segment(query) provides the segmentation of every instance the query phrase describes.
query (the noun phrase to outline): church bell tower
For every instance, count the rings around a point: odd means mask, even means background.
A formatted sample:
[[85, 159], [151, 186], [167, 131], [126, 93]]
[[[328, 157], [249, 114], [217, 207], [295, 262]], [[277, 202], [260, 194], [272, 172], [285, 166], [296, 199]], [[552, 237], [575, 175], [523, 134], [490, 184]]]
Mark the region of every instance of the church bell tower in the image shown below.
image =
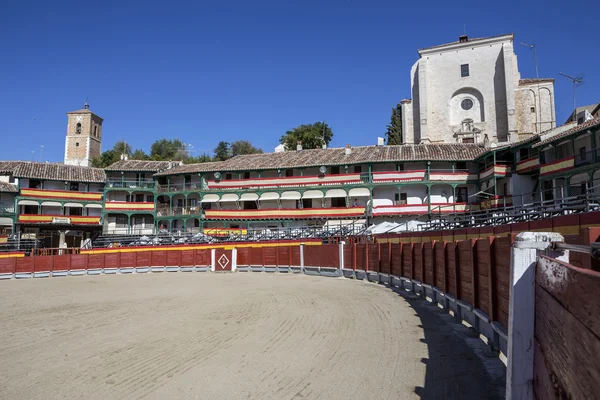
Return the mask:
[[92, 159], [100, 156], [101, 152], [102, 130], [102, 125], [103, 119], [91, 111], [87, 99], [82, 109], [67, 113], [68, 119], [68, 124], [65, 145], [64, 164], [69, 165], [90, 166]]

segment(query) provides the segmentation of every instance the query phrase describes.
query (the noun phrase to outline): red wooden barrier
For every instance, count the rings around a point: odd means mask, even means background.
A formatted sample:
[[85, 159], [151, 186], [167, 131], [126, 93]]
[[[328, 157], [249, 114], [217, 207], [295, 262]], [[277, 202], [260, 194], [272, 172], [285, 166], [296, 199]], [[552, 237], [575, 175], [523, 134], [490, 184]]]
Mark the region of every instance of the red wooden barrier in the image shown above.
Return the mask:
[[[103, 268], [108, 268], [135, 267], [135, 260], [132, 258], [135, 257], [135, 253], [106, 253], [104, 256], [104, 262], [105, 264]], [[134, 255], [129, 257], [129, 260], [132, 262], [128, 265], [121, 265], [121, 260], [123, 254], [129, 254]]]
[[290, 261], [290, 254], [289, 247], [287, 246], [279, 246], [281, 247], [277, 247], [278, 253], [278, 265], [281, 266], [290, 266], [291, 262]]
[[513, 236], [494, 238], [494, 244], [495, 250], [493, 254], [495, 263], [495, 275], [493, 276], [495, 293], [496, 296], [494, 304], [494, 309], [493, 313], [500, 324], [506, 328], [508, 327], [509, 298], [510, 288], [510, 255]]
[[402, 276], [402, 244], [398, 243], [391, 243], [391, 274], [399, 277]]
[[457, 261], [456, 252], [456, 242], [446, 242], [446, 265], [447, 279], [448, 285], [447, 292], [456, 298], [458, 298], [458, 294], [459, 278]]
[[166, 266], [166, 260], [167, 262], [166, 255], [167, 251], [165, 250], [154, 250], [150, 252], [150, 266], [153, 267], [162, 267]]
[[434, 246], [435, 258], [435, 262], [434, 266], [435, 272], [435, 286], [442, 290], [444, 293], [448, 290], [447, 280], [446, 265], [446, 242], [441, 241], [437, 241]]
[[199, 249], [195, 250], [195, 265], [199, 267], [210, 267], [212, 263], [212, 253], [211, 249]]
[[84, 254], [74, 254], [69, 256], [71, 257], [70, 268], [72, 270], [87, 270], [88, 268], [88, 255]]
[[390, 249], [391, 243], [381, 243], [380, 246], [380, 262], [381, 272], [383, 273], [390, 274], [391, 272], [391, 258]]
[[87, 267], [84, 269], [101, 269], [105, 268], [105, 255], [103, 254], [90, 254], [89, 256], [88, 254]]
[[216, 248], [215, 251], [215, 271], [219, 272], [228, 271], [232, 271], [232, 250], [226, 250], [222, 248]]
[[244, 267], [249, 266], [251, 265], [250, 256], [251, 248], [247, 247], [243, 247], [241, 248], [237, 248], [237, 265], [240, 266]]
[[180, 250], [177, 250], [173, 251], [166, 251], [165, 266], [180, 266], [181, 264], [180, 256], [181, 252]]
[[412, 262], [413, 252], [413, 243], [402, 243], [402, 276], [408, 278], [414, 278], [413, 271], [413, 266]]
[[[582, 228], [579, 233], [580, 239], [580, 243], [584, 245], [588, 246], [592, 243], [596, 242], [600, 240], [600, 228], [596, 227], [590, 227], [586, 228]], [[580, 253], [570, 252], [570, 258], [575, 254], [579, 255], [581, 267], [587, 269], [591, 269], [596, 271], [600, 271], [600, 260], [593, 258], [587, 254]]]
[[300, 246], [291, 246], [291, 265], [297, 267], [301, 265], [300, 254]]
[[276, 266], [278, 265], [277, 260], [277, 248], [275, 247], [263, 247], [263, 251], [264, 263], [265, 266]]
[[413, 243], [413, 266], [412, 270], [414, 271], [413, 274], [414, 279], [419, 280], [417, 281], [423, 282], [424, 278], [423, 257], [423, 243]]
[[262, 247], [253, 247], [252, 249], [251, 247], [250, 257], [250, 261], [252, 266], [263, 266], [264, 264], [264, 255], [263, 257], [264, 248]]
[[423, 282], [430, 285], [434, 286], [436, 284], [435, 279], [435, 264], [434, 248], [436, 241], [431, 241], [423, 244], [423, 260], [424, 274], [424, 278]]
[[457, 246], [458, 248], [458, 260], [459, 280], [458, 298], [470, 304], [474, 307], [478, 307], [477, 299], [477, 295], [475, 283], [475, 278], [477, 274], [476, 269], [477, 268], [476, 261], [474, 256], [475, 240], [471, 240], [459, 241]]
[[135, 255], [135, 263], [136, 267], [148, 267], [152, 266], [151, 263], [152, 262], [151, 257], [151, 251], [143, 251], [141, 252], [136, 252]]
[[368, 245], [368, 251], [367, 255], [368, 259], [367, 264], [367, 271], [380, 272], [379, 257], [380, 257], [379, 252], [379, 243], [372, 243]]
[[353, 269], [353, 265], [354, 265], [353, 261], [354, 251], [355, 245], [351, 244], [347, 244], [343, 246], [344, 264], [344, 268], [347, 269]]
[[355, 269], [358, 270], [366, 270], [366, 250], [367, 252], [366, 247], [367, 245], [363, 243], [359, 244], [355, 244]]
[[492, 254], [494, 237], [478, 240], [476, 244], [477, 263], [476, 292], [478, 295], [478, 307], [486, 313], [493, 321], [495, 317], [494, 312], [494, 282], [493, 278], [494, 274], [494, 266], [493, 264], [494, 258]]
[[53, 267], [53, 271], [69, 271], [71, 268], [71, 255], [56, 255], [53, 260], [54, 264]]
[[9, 258], [0, 258], [0, 274], [13, 274], [15, 273], [16, 265], [16, 257], [11, 257]]
[[321, 252], [320, 257], [320, 261], [318, 265], [321, 267], [334, 268], [339, 268], [339, 249], [338, 245], [334, 244], [329, 245], [315, 246], [316, 247], [320, 247]]
[[18, 273], [33, 273], [34, 271], [34, 262], [33, 257], [23, 257], [21, 258], [17, 258], [15, 272]]
[[53, 256], [35, 256], [37, 257], [33, 257], [34, 261], [34, 271], [37, 272], [51, 272], [53, 269]]
[[[180, 253], [180, 266], [190, 267], [191, 266], [195, 266], [195, 251], [193, 250], [182, 250]], [[239, 252], [238, 255], [239, 257]]]

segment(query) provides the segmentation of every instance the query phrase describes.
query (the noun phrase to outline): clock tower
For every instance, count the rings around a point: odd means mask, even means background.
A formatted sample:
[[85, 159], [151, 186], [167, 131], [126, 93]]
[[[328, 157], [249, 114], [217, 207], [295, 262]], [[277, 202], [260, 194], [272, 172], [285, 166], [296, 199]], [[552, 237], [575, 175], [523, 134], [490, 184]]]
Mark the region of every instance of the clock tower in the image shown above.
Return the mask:
[[67, 113], [68, 119], [68, 123], [65, 147], [64, 164], [69, 165], [90, 166], [92, 159], [99, 157], [101, 153], [102, 125], [103, 119], [90, 110], [87, 100], [82, 109]]

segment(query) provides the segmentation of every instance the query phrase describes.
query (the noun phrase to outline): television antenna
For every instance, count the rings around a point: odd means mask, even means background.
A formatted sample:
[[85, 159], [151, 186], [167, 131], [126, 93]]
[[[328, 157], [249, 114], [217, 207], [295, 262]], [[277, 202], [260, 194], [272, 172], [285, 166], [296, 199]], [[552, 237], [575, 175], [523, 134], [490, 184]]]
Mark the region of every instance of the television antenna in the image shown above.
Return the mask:
[[573, 77], [561, 72], [559, 72], [559, 74], [572, 81], [573, 85], [573, 117], [576, 118], [576, 87], [584, 83], [583, 77], [581, 76], [577, 77]]

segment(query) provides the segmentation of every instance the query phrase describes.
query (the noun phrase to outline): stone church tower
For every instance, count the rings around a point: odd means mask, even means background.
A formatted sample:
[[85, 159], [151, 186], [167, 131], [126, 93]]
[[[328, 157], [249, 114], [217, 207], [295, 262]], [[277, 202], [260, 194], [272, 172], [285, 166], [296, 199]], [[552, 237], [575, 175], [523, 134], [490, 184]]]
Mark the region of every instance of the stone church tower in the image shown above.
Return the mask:
[[65, 147], [64, 164], [69, 165], [90, 166], [91, 160], [101, 155], [102, 125], [103, 119], [94, 113], [89, 108], [87, 100], [82, 109], [67, 113], [68, 119], [68, 123]]

